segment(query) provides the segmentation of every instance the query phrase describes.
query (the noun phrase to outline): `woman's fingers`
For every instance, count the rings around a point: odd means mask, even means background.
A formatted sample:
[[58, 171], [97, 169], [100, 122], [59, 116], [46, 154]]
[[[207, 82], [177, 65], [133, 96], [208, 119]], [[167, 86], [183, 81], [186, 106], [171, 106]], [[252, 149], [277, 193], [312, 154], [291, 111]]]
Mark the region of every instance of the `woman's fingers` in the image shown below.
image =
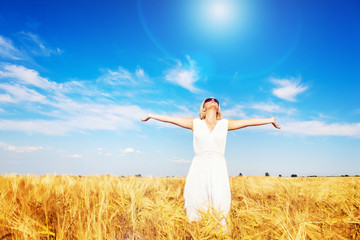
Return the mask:
[[277, 122], [274, 122], [272, 123], [275, 128], [280, 129], [282, 128], [280, 126], [275, 123]]
[[149, 117], [147, 117], [140, 120], [144, 122], [149, 120]]
[[150, 116], [151, 112], [149, 115], [142, 119], [140, 120], [144, 122], [149, 120], [150, 118]]
[[281, 127], [280, 126], [276, 124], [276, 120], [277, 119], [273, 118], [273, 122], [272, 123], [275, 128], [280, 129]]

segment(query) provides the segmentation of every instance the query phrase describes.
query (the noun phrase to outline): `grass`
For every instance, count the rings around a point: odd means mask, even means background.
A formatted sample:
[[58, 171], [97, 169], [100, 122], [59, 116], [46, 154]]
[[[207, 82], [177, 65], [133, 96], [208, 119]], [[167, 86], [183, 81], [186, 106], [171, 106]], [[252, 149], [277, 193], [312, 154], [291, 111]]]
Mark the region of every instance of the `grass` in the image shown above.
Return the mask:
[[178, 178], [94, 176], [83, 177], [46, 175], [39, 177], [32, 176], [2, 175], [0, 179], [0, 239], [360, 239], [360, 178], [352, 177], [300, 178], [260, 177], [230, 177], [232, 197], [231, 211], [228, 217], [227, 228], [220, 227], [216, 217], [205, 213], [202, 221], [193, 223], [187, 220], [184, 209], [183, 191], [185, 178]]

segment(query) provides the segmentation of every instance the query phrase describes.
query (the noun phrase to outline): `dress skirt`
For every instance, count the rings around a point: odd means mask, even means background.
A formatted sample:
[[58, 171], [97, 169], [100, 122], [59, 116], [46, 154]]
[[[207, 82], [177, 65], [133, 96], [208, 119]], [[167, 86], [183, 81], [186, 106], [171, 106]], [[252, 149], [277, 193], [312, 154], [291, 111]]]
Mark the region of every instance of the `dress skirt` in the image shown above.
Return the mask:
[[203, 152], [203, 153], [195, 155], [189, 170], [185, 185], [184, 194], [186, 214], [190, 221], [197, 221], [201, 219], [200, 212], [205, 212], [210, 209], [213, 209], [220, 212], [225, 218], [230, 211], [231, 197], [228, 173], [224, 155], [216, 152]]

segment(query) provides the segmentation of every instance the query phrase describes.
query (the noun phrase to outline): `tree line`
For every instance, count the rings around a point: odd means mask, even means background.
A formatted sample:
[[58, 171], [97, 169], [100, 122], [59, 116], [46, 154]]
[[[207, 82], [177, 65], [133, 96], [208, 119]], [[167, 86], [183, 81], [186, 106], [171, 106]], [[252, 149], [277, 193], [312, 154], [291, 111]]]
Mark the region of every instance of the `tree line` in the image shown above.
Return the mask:
[[[346, 175], [334, 176], [321, 176], [324, 177], [360, 177], [360, 175], [352, 175], [344, 174]], [[265, 176], [268, 177], [270, 176], [269, 172], [265, 172]], [[298, 177], [298, 175], [296, 174], [292, 174], [289, 176], [294, 177]], [[309, 175], [311, 176], [306, 176], [307, 177], [317, 177], [317, 175]], [[238, 176], [242, 176], [244, 175], [240, 172]], [[282, 177], [282, 175], [280, 174], [277, 176]], [[305, 176], [301, 176], [301, 177], [305, 177]]]

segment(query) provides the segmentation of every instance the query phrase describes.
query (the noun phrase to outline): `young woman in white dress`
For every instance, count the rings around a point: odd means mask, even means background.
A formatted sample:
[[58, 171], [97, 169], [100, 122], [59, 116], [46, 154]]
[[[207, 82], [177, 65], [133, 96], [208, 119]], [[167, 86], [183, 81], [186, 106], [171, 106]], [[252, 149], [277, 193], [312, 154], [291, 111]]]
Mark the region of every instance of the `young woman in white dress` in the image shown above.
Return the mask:
[[222, 119], [219, 102], [216, 98], [211, 97], [204, 100], [201, 105], [199, 114], [201, 118], [184, 118], [153, 114], [151, 113], [141, 121], [146, 121], [150, 119], [171, 123], [193, 131], [193, 137], [194, 157], [187, 176], [184, 190], [185, 208], [187, 217], [191, 221], [197, 221], [201, 219], [201, 212], [205, 212], [208, 210], [215, 210], [222, 215], [224, 221], [230, 210], [231, 199], [229, 181], [226, 163], [224, 156], [225, 150], [227, 132], [230, 130], [236, 130], [244, 127], [271, 124], [276, 128], [281, 129], [276, 123], [275, 118], [234, 120]]

